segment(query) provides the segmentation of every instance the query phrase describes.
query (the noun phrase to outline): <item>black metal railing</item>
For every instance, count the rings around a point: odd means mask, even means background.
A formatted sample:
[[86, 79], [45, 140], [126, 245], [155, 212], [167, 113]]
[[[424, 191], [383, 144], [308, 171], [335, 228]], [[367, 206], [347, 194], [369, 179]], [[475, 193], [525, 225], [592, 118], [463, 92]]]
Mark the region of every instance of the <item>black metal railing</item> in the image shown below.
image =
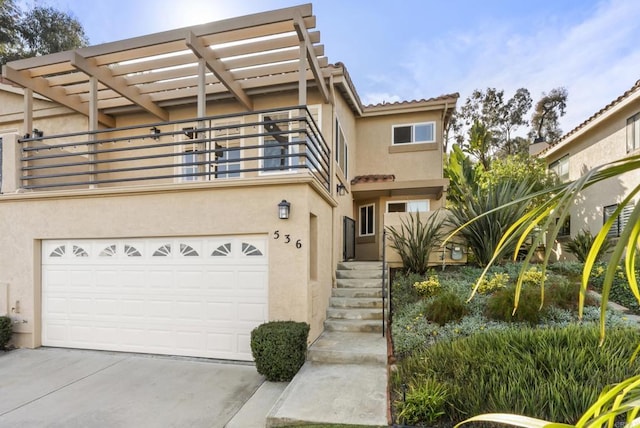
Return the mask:
[[382, 336], [385, 337], [385, 324], [386, 306], [387, 284], [387, 274], [386, 251], [386, 232], [387, 234], [386, 227], [383, 231], [382, 242], [382, 283], [381, 287], [382, 291]]
[[343, 218], [343, 261], [351, 260], [355, 258], [355, 220], [345, 216]]
[[138, 125], [94, 131], [25, 138], [20, 139], [22, 158], [22, 188], [29, 189], [106, 187], [135, 182], [188, 182], [258, 176], [268, 174], [306, 172], [312, 175], [329, 191], [330, 187], [330, 150], [316, 122], [305, 105], [283, 108]]

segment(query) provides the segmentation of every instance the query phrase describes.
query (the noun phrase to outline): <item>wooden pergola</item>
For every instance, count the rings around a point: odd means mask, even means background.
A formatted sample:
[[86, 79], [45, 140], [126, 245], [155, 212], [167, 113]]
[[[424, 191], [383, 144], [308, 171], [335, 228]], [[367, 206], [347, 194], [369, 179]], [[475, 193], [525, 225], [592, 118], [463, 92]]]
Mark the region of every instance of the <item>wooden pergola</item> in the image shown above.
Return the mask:
[[325, 102], [330, 101], [330, 94], [322, 72], [328, 65], [318, 31], [308, 31], [317, 25], [311, 4], [298, 6], [245, 16], [42, 56], [10, 62], [3, 67], [3, 77], [25, 88], [25, 129], [31, 129], [33, 92], [89, 117], [89, 130], [96, 130], [100, 124], [109, 127], [115, 127], [113, 113], [136, 106], [152, 114], [161, 120], [169, 120], [166, 106], [196, 101], [198, 118], [205, 116], [207, 97], [233, 97], [247, 110], [253, 110], [252, 95], [270, 88], [298, 86], [299, 105], [305, 105], [308, 81], [314, 82]]

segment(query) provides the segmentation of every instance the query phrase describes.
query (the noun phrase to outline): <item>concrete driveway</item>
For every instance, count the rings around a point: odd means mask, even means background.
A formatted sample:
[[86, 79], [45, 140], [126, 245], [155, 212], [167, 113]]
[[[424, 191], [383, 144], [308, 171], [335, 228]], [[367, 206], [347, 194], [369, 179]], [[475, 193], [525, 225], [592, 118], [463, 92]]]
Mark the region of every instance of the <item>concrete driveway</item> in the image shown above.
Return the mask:
[[51, 348], [40, 348], [35, 350], [21, 349], [0, 354], [0, 427], [208, 427], [223, 427], [253, 394], [264, 381], [252, 364], [230, 364], [198, 359]]

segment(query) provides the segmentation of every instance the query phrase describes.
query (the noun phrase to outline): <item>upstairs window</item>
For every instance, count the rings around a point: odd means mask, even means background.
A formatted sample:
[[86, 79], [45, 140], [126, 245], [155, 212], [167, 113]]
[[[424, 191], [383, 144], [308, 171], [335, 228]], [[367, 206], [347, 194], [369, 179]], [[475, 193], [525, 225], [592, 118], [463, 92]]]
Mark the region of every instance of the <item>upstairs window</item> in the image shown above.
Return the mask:
[[640, 113], [638, 113], [627, 120], [627, 129], [626, 133], [627, 149], [627, 153], [640, 149]]
[[569, 181], [569, 155], [566, 155], [561, 158], [549, 164], [549, 171], [555, 173], [558, 178], [563, 182]]
[[342, 129], [337, 119], [336, 121], [335, 157], [339, 167], [342, 171], [345, 177], [348, 178], [348, 146]]
[[393, 126], [393, 145], [427, 143], [431, 143], [435, 142], [435, 122], [427, 122], [425, 123], [421, 123], [401, 125], [397, 125]]

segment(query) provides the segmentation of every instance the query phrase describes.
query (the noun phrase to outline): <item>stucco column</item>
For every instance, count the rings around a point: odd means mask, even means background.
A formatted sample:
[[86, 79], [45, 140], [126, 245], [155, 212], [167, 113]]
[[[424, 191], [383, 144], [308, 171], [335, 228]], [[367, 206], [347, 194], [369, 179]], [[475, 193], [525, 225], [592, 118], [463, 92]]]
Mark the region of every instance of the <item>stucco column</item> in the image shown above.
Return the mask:
[[1, 194], [13, 193], [21, 188], [20, 171], [20, 149], [17, 134], [7, 134], [2, 136], [2, 173]]

